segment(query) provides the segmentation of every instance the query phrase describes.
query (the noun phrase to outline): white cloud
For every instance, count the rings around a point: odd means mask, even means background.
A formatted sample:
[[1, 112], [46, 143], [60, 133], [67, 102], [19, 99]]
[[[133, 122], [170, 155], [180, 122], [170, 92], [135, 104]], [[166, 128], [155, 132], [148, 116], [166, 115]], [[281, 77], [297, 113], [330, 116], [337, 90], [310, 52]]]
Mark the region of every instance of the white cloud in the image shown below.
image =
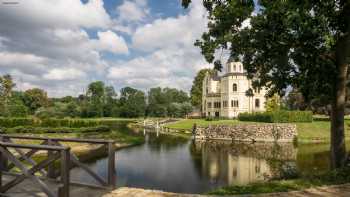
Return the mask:
[[[124, 0], [119, 8], [120, 12], [112, 19], [104, 9], [102, 0], [90, 0], [86, 3], [76, 0], [49, 1], [45, 0], [20, 0], [18, 6], [9, 8], [0, 5], [0, 73], [9, 73], [14, 76], [18, 88], [23, 90], [34, 87], [39, 87], [48, 91], [49, 96], [77, 95], [83, 92], [89, 82], [96, 80], [109, 81], [118, 88], [128, 85], [137, 88], [147, 89], [154, 86], [173, 87], [189, 90], [195, 73], [200, 69], [208, 66], [197, 47], [193, 46], [194, 41], [198, 38], [205, 29], [207, 20], [205, 16], [205, 11], [200, 0], [194, 0], [187, 13], [178, 16], [153, 20], [146, 0]], [[124, 33], [130, 34], [130, 38], [125, 39]], [[96, 32], [97, 38], [89, 37]], [[112, 53], [105, 56], [106, 51]], [[127, 45], [130, 39], [131, 46]]]
[[145, 90], [151, 87], [160, 86], [164, 87], [167, 86], [189, 90], [192, 84], [193, 78], [197, 71], [210, 66], [204, 59], [200, 53], [199, 49], [192, 44], [197, 40], [205, 29], [207, 21], [205, 15], [205, 11], [200, 0], [195, 0], [190, 8], [189, 13], [175, 17], [171, 17], [162, 19], [158, 19], [148, 24], [138, 27], [132, 38], [132, 43], [133, 49], [145, 52], [148, 54], [141, 57], [137, 57], [129, 61], [116, 64], [108, 70], [108, 78], [117, 82], [122, 85], [126, 85], [144, 89]]
[[73, 68], [56, 68], [51, 70], [43, 76], [44, 79], [53, 80], [70, 80], [82, 78], [87, 76], [86, 75], [83, 71]]
[[[127, 44], [123, 37], [109, 30], [113, 26], [113, 21], [104, 8], [102, 0], [90, 0], [86, 3], [83, 3], [79, 0], [62, 0], [58, 1], [38, 0], [21, 0], [14, 6], [0, 6], [0, 73], [9, 73], [13, 75], [16, 80], [18, 88], [39, 87], [43, 88], [48, 91], [50, 96], [63, 96], [69, 94], [76, 95], [83, 90], [86, 85], [92, 80], [103, 78], [108, 64], [104, 59], [102, 53], [106, 51], [116, 54], [128, 54], [128, 49]], [[91, 39], [88, 33], [89, 29], [97, 32], [97, 39]]]
[[194, 42], [201, 34], [205, 29], [207, 21], [205, 17], [205, 11], [200, 1], [194, 1], [187, 15], [179, 15], [178, 17], [174, 18], [157, 19], [154, 22], [138, 28], [132, 38], [134, 48], [139, 50], [146, 51], [150, 51], [168, 46], [193, 47]]
[[105, 32], [98, 32], [97, 34], [99, 39], [97, 40], [93, 40], [92, 43], [96, 49], [104, 51], [107, 51], [118, 54], [128, 54], [128, 48], [126, 43], [123, 37], [119, 36], [113, 32], [109, 30]]
[[[111, 23], [111, 19], [108, 14], [104, 9], [102, 0], [90, 0], [85, 4], [78, 0], [60, 0], [56, 1], [40, 0], [18, 0], [18, 4], [14, 6], [0, 6], [0, 12], [3, 19], [2, 21], [0, 17], [1, 24], [9, 24], [7, 23], [15, 24], [14, 26], [39, 27], [46, 26], [54, 28], [68, 28], [85, 27], [89, 28], [94, 27], [108, 27]], [[7, 21], [6, 18], [11, 18], [11, 21]]]
[[149, 10], [147, 6], [147, 1], [145, 0], [124, 0], [122, 4], [116, 8], [116, 11], [119, 16], [118, 20], [124, 22], [139, 22], [145, 20], [145, 19], [149, 13]]

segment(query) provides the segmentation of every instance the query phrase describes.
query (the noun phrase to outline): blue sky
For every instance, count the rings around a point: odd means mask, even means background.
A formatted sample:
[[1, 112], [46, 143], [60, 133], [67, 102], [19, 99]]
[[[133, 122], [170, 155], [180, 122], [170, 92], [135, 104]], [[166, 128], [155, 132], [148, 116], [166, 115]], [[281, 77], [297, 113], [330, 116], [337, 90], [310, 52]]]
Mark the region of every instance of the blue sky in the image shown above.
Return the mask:
[[113, 85], [117, 91], [126, 85], [146, 91], [155, 86], [178, 88], [187, 91], [191, 88], [193, 78], [200, 69], [212, 66], [205, 61], [197, 47], [193, 46], [194, 41], [199, 38], [206, 29], [207, 19], [201, 0], [194, 0], [190, 7], [186, 10], [181, 7], [180, 0], [49, 0], [18, 0], [19, 4], [11, 5], [1, 3], [5, 0], [0, 0], [0, 75], [10, 73], [14, 78], [17, 85], [17, 89], [24, 90], [37, 87], [45, 89], [51, 97], [60, 97], [68, 95], [76, 96], [84, 92], [91, 81], [102, 80], [108, 85]]

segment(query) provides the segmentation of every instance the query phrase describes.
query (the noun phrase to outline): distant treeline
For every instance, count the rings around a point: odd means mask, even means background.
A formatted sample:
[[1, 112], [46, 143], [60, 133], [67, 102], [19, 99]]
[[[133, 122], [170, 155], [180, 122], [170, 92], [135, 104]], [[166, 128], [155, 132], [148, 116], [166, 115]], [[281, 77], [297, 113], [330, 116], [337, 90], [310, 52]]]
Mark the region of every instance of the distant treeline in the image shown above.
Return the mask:
[[145, 116], [160, 117], [183, 117], [192, 111], [192, 107], [189, 96], [186, 92], [172, 88], [162, 88], [158, 87], [150, 89], [147, 93], [130, 87], [121, 88], [119, 96], [112, 86], [107, 86], [101, 81], [92, 82], [88, 85], [87, 92], [76, 97], [68, 96], [61, 98], [48, 98], [46, 91], [42, 89], [35, 88], [24, 91], [13, 91], [15, 85], [10, 75], [0, 76], [0, 117], [25, 117], [29, 115], [38, 117], [42, 119], [47, 118], [82, 117], [80, 118], [103, 117], [141, 117]]

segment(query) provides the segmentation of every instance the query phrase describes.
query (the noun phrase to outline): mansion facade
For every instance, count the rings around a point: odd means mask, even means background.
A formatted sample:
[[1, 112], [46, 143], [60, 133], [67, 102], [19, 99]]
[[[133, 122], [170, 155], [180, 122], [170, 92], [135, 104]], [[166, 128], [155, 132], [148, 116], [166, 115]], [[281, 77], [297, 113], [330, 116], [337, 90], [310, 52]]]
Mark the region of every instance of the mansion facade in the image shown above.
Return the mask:
[[[232, 118], [237, 117], [239, 113], [246, 112], [256, 112], [265, 111], [265, 104], [266, 100], [265, 96], [266, 90], [265, 88], [253, 89], [251, 81], [247, 78], [247, 74], [243, 67], [243, 64], [240, 62], [228, 62], [226, 65], [226, 73], [221, 76], [207, 72], [205, 77], [204, 77], [202, 89], [202, 112], [205, 117], [221, 117]], [[252, 94], [246, 94], [249, 89]]]

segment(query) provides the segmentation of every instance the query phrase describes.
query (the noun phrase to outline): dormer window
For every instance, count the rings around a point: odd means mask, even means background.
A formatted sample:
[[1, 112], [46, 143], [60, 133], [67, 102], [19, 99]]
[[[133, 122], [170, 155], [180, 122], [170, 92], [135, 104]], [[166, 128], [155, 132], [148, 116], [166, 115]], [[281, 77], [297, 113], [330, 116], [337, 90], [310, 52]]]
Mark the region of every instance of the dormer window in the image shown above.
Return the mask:
[[235, 82], [232, 86], [232, 88], [233, 92], [237, 92], [237, 84]]

